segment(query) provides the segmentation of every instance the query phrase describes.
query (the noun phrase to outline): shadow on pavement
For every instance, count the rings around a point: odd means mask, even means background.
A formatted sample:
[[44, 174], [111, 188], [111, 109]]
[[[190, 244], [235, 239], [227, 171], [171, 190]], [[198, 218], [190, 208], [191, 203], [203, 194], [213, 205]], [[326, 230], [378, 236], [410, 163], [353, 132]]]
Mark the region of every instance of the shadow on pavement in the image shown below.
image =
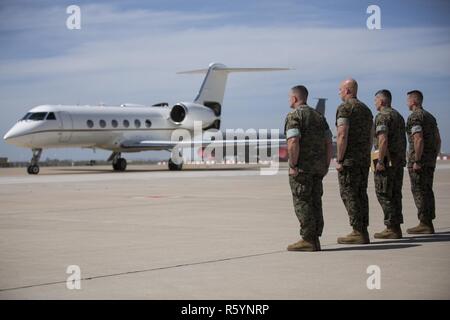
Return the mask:
[[400, 243], [407, 243], [409, 244], [414, 243], [418, 243], [441, 242], [450, 242], [450, 232], [446, 231], [448, 232], [436, 232], [435, 234], [423, 235], [407, 235], [406, 233], [402, 239], [394, 240], [376, 240], [378, 241], [373, 243], [375, 244], [379, 244]]
[[379, 250], [400, 249], [421, 246], [421, 243], [444, 242], [450, 242], [450, 232], [446, 231], [447, 232], [437, 232], [434, 234], [419, 236], [421, 235], [415, 235], [411, 236], [407, 235], [404, 238], [396, 240], [377, 240], [368, 245], [354, 245], [346, 247], [333, 248], [329, 249], [324, 249], [321, 251], [336, 251], [359, 250]]
[[116, 172], [112, 169], [94, 168], [61, 168], [53, 167], [47, 172], [43, 172], [39, 175], [49, 175], [72, 174], [97, 174], [108, 173], [121, 174], [145, 172], [172, 172], [211, 171], [255, 171], [261, 168], [259, 167], [252, 167], [235, 167], [211, 168], [186, 168], [181, 171], [171, 171], [164, 167], [162, 168], [156, 168], [142, 169], [130, 168], [123, 172]]
[[392, 244], [384, 245], [381, 243], [373, 243], [375, 244], [363, 245], [354, 245], [346, 247], [332, 248], [330, 249], [322, 248], [322, 251], [332, 252], [335, 251], [346, 251], [369, 250], [367, 251], [376, 250], [387, 250], [398, 249], [402, 249], [421, 246], [420, 244]]

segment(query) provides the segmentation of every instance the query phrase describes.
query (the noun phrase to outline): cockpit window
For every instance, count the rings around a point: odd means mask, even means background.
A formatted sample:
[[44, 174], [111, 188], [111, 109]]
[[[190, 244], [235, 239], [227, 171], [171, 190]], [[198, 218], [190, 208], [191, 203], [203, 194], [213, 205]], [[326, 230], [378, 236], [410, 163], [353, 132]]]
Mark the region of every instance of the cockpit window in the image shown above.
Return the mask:
[[37, 113], [33, 113], [26, 119], [28, 120], [32, 120], [37, 121], [44, 120], [46, 115], [47, 115], [47, 112], [35, 112]]
[[26, 113], [24, 117], [20, 119], [20, 121], [25, 120], [29, 119], [27, 118], [33, 113], [27, 112], [29, 113]]
[[19, 120], [19, 121], [30, 120], [37, 121], [44, 120], [56, 120], [56, 117], [54, 112], [48, 112], [50, 113], [44, 112], [28, 112], [24, 117]]
[[48, 113], [48, 115], [46, 119], [47, 120], [56, 120], [55, 114], [53, 112], [49, 112], [51, 113]]

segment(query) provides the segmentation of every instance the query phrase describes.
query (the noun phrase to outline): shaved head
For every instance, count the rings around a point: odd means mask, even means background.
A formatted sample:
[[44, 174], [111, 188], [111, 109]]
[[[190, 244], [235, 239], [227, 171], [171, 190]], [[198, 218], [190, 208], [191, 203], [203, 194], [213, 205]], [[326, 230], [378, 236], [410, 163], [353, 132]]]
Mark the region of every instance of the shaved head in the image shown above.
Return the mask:
[[413, 90], [407, 93], [407, 104], [410, 110], [412, 110], [416, 107], [422, 107], [423, 99], [423, 95], [421, 91], [417, 90]]
[[296, 86], [291, 88], [290, 92], [289, 93], [289, 104], [292, 109], [293, 107], [293, 109], [302, 104], [306, 104], [307, 102], [308, 95], [308, 91], [306, 87], [302, 85], [298, 85]]
[[306, 87], [302, 85], [297, 85], [291, 89], [293, 94], [301, 101], [305, 103], [307, 102], [308, 95], [308, 91]]
[[413, 99], [414, 99], [417, 104], [421, 106], [423, 102], [423, 95], [421, 91], [417, 90], [413, 90], [407, 93], [407, 95]]
[[384, 89], [377, 91], [375, 94], [375, 106], [377, 110], [378, 111], [379, 111], [384, 107], [391, 106], [392, 99], [392, 95], [390, 91], [386, 89]]
[[357, 81], [351, 78], [349, 79], [345, 79], [347, 80], [342, 81], [341, 85], [342, 87], [347, 89], [351, 91], [355, 96], [357, 95], [358, 87]]
[[357, 81], [351, 78], [347, 78], [349, 79], [344, 80], [340, 83], [339, 92], [340, 96], [343, 101], [345, 101], [351, 98], [356, 98], [357, 96], [358, 86]]

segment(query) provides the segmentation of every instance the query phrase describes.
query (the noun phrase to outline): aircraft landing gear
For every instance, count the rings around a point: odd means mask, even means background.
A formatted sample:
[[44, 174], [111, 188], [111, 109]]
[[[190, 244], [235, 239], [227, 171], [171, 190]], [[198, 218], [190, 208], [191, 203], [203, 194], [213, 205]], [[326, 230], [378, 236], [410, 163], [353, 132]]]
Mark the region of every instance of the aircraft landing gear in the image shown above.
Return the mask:
[[115, 163], [113, 161], [113, 169], [116, 171], [125, 171], [127, 166], [127, 162], [125, 158], [118, 158]]
[[38, 165], [29, 165], [27, 168], [28, 175], [29, 174], [38, 174], [40, 169]]
[[125, 171], [127, 166], [127, 162], [125, 158], [121, 158], [121, 153], [119, 152], [113, 152], [113, 153], [108, 160], [108, 161], [112, 160], [112, 164], [114, 171], [121, 171], [121, 172]]
[[182, 149], [180, 148], [173, 148], [171, 152], [171, 156], [169, 160], [168, 161], [168, 169], [171, 171], [178, 171], [182, 170], [183, 164], [183, 158]]
[[33, 156], [31, 160], [30, 164], [27, 168], [27, 170], [28, 174], [32, 174], [37, 175], [39, 172], [39, 168], [38, 164], [40, 157], [42, 153], [42, 149], [32, 149]]
[[169, 159], [168, 163], [168, 167], [170, 171], [178, 171], [182, 170], [183, 163], [177, 164], [172, 161], [172, 159]]

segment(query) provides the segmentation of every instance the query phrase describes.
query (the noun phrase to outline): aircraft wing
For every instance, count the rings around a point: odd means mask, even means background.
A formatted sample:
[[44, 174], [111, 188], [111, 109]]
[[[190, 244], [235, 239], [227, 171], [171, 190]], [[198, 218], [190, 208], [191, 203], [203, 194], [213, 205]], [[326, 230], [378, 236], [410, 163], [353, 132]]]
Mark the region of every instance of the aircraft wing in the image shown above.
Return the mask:
[[248, 146], [258, 148], [269, 148], [273, 145], [281, 146], [286, 144], [286, 140], [282, 138], [275, 139], [246, 139], [224, 140], [191, 140], [181, 141], [159, 140], [128, 141], [121, 142], [121, 148], [131, 151], [158, 150], [165, 150], [169, 151], [176, 147], [184, 148], [215, 147], [223, 147]]
[[121, 148], [131, 150], [129, 151], [154, 150], [170, 150], [174, 148], [176, 146], [176, 142], [160, 140], [154, 140], [146, 141], [148, 140], [138, 141], [132, 141], [128, 140], [121, 143]]

